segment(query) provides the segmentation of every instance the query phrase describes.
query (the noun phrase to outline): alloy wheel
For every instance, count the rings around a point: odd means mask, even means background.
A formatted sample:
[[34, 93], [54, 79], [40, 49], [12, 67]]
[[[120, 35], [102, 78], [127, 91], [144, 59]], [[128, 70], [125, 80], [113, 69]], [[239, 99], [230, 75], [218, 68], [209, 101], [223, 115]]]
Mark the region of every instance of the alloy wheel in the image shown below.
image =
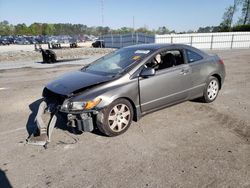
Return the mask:
[[109, 114], [108, 121], [110, 129], [115, 132], [120, 132], [126, 128], [129, 124], [131, 116], [131, 114], [130, 110], [128, 106], [124, 104], [116, 104], [111, 110]]
[[211, 80], [207, 88], [207, 95], [209, 99], [210, 101], [211, 99], [211, 101], [215, 99], [217, 95], [219, 90], [219, 86], [218, 82], [214, 79], [212, 80]]

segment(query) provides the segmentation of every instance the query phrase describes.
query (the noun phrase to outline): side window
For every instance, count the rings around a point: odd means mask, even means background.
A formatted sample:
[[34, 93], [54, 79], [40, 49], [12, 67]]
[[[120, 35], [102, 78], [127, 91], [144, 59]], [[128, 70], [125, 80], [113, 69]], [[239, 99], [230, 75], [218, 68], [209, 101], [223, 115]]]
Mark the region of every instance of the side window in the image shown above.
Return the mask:
[[190, 63], [198, 61], [202, 59], [203, 59], [203, 57], [197, 53], [189, 50], [186, 50], [187, 52], [188, 63]]
[[184, 64], [184, 60], [182, 51], [180, 50], [166, 50], [168, 51], [163, 51], [158, 54], [156, 54], [152, 60], [146, 64], [147, 67], [151, 67], [155, 69], [157, 71], [172, 67], [177, 66], [183, 64]]

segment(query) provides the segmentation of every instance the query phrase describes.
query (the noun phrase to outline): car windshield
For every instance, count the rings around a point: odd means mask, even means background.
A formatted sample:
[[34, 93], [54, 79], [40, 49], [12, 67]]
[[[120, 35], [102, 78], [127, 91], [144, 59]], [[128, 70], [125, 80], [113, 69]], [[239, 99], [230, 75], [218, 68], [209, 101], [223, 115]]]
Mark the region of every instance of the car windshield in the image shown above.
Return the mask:
[[88, 66], [82, 69], [93, 73], [102, 74], [115, 75], [122, 72], [127, 68], [133, 64], [135, 62], [141, 61], [144, 58], [150, 54], [151, 50], [146, 49], [142, 49], [138, 50], [138, 49], [123, 48], [103, 57], [88, 65]]

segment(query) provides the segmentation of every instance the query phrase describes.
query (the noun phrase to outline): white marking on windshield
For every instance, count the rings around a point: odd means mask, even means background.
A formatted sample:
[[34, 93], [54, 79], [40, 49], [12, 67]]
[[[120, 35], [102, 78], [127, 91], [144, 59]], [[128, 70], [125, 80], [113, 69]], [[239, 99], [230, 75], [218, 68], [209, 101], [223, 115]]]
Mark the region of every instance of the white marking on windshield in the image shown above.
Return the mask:
[[139, 50], [135, 51], [135, 54], [147, 54], [151, 51], [149, 50]]

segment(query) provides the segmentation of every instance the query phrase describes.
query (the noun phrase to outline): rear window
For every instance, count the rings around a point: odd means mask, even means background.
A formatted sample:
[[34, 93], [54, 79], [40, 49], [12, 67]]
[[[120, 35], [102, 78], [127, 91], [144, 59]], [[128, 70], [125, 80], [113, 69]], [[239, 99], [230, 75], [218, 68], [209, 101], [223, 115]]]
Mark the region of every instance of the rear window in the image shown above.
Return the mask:
[[197, 53], [190, 50], [187, 50], [187, 54], [188, 62], [189, 63], [195, 62], [203, 59], [203, 57]]

